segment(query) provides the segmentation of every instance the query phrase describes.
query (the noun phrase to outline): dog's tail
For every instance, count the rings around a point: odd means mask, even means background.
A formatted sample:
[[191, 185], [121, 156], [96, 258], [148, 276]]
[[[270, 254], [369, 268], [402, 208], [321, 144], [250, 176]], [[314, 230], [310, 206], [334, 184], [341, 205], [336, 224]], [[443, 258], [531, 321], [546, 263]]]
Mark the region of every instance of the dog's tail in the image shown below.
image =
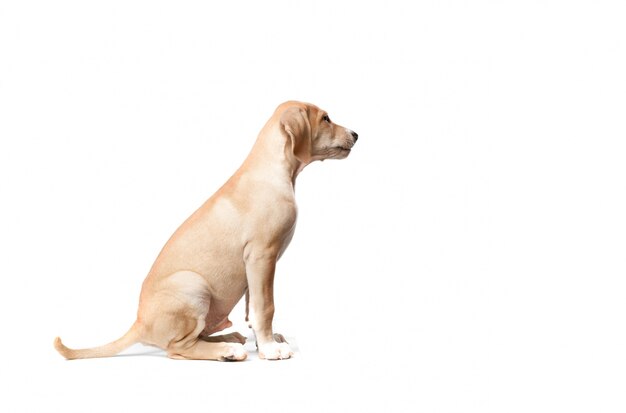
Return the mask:
[[65, 346], [58, 336], [54, 341], [54, 347], [62, 356], [69, 360], [75, 359], [109, 357], [116, 355], [133, 344], [139, 342], [139, 329], [137, 323], [135, 323], [126, 334], [117, 340], [105, 345], [97, 347], [85, 349], [71, 349]]

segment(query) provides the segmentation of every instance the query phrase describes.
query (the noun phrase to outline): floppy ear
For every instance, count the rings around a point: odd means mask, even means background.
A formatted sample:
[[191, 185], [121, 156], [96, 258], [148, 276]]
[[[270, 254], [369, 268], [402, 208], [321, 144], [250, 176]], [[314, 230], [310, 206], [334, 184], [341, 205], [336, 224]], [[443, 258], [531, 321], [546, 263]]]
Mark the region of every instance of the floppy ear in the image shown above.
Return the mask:
[[311, 161], [311, 129], [307, 114], [304, 109], [297, 107], [290, 107], [281, 115], [280, 122], [281, 128], [287, 136], [290, 141], [294, 156], [302, 163], [307, 164]]

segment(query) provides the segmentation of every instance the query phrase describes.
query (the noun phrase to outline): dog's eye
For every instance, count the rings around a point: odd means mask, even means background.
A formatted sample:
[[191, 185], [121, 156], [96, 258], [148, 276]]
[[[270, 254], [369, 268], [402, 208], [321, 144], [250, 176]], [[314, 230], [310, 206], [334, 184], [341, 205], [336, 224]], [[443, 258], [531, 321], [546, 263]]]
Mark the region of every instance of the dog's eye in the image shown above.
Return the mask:
[[331, 122], [329, 117], [328, 115], [324, 115], [322, 119], [324, 119], [322, 120], [329, 123]]

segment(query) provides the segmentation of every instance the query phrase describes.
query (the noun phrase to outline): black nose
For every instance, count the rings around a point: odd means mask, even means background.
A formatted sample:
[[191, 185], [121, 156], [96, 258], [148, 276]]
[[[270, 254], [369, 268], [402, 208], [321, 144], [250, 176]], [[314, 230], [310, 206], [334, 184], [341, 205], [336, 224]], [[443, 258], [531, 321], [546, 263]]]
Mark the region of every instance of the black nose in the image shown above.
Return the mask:
[[354, 139], [355, 142], [355, 144], [358, 139], [358, 134], [356, 132], [352, 131], [351, 132], [351, 133]]

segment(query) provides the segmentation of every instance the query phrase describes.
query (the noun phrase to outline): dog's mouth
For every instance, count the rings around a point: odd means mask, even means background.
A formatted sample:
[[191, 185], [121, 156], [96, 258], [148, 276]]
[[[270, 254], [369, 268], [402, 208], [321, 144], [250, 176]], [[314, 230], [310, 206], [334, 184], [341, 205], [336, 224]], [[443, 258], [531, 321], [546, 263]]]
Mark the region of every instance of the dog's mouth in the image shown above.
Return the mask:
[[351, 152], [351, 148], [347, 148], [342, 146], [337, 146], [331, 148], [330, 158], [337, 159], [343, 159], [349, 156]]
[[349, 156], [351, 152], [351, 148], [349, 148], [342, 146], [332, 146], [328, 147], [323, 151], [324, 155], [322, 155], [320, 159], [343, 159]]

